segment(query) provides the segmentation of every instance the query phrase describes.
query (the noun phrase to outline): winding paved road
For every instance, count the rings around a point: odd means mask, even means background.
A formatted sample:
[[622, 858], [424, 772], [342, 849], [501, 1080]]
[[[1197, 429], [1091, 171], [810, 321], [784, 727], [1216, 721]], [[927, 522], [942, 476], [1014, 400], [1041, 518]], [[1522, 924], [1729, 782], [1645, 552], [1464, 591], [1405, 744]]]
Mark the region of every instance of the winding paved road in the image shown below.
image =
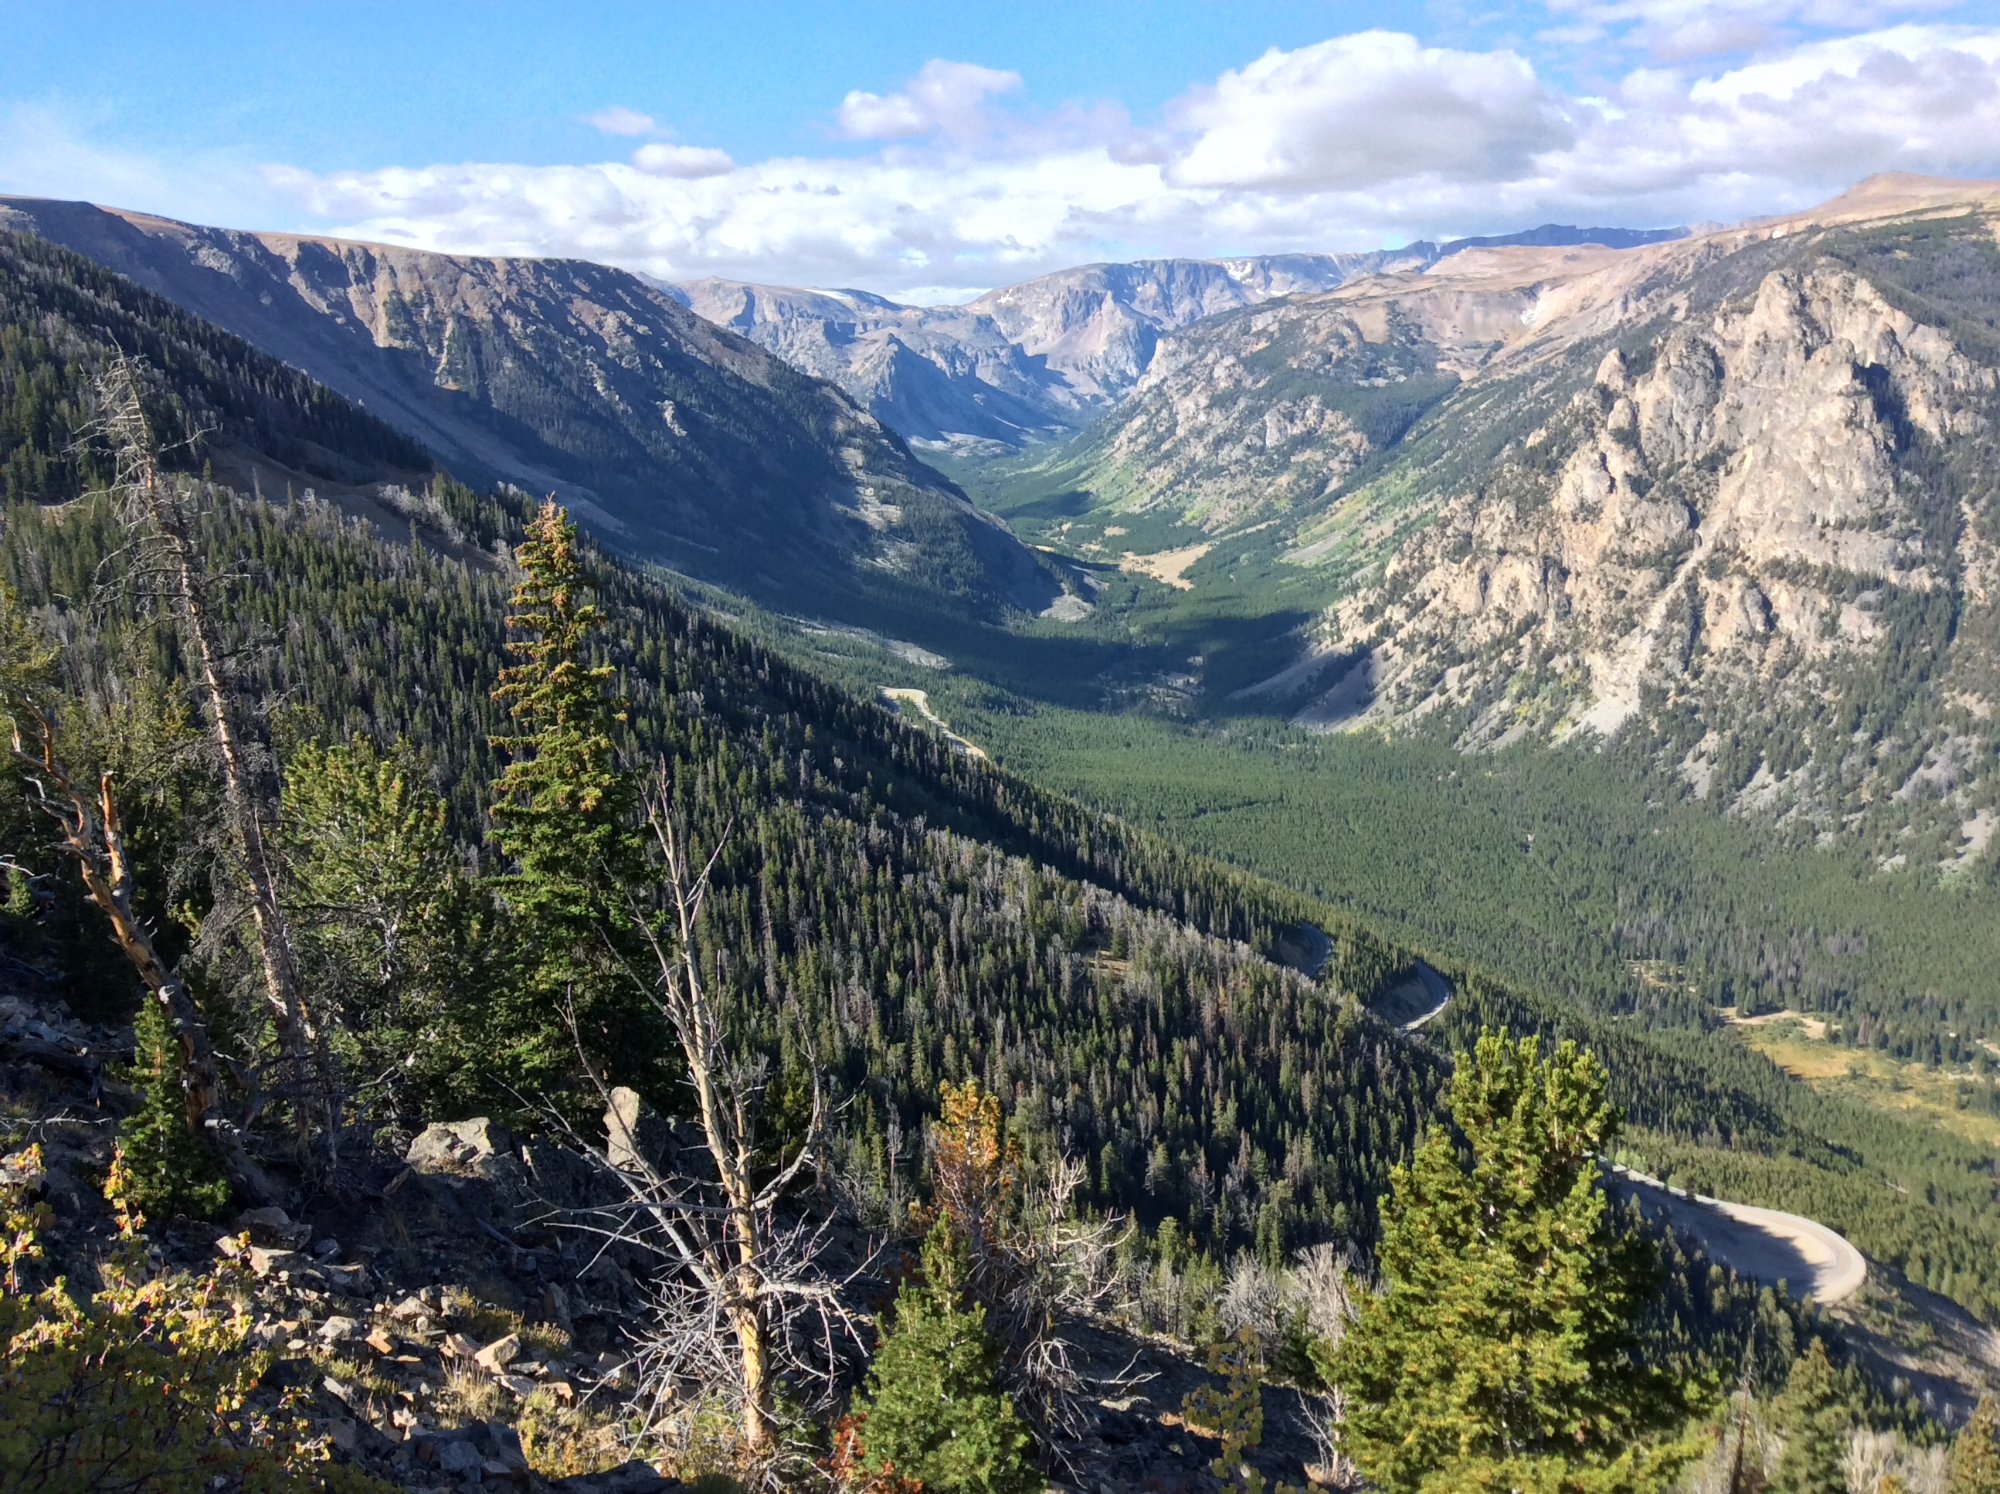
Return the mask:
[[[1792, 1294], [1828, 1307], [1854, 1295], [1867, 1280], [1867, 1260], [1849, 1241], [1828, 1227], [1804, 1216], [1672, 1190], [1655, 1178], [1607, 1162], [1613, 1190], [1638, 1197], [1645, 1214], [1698, 1241], [1708, 1258], [1743, 1276], [1773, 1285], [1784, 1282]], [[1426, 963], [1418, 960], [1411, 978], [1400, 983], [1372, 1008], [1407, 1034], [1418, 1030], [1447, 1010], [1453, 991], [1450, 981]], [[1316, 980], [1333, 952], [1333, 942], [1319, 929], [1307, 925], [1307, 973]]]
[[1638, 1195], [1646, 1213], [1697, 1239], [1708, 1257], [1742, 1275], [1771, 1284], [1784, 1281], [1794, 1297], [1807, 1297], [1825, 1307], [1854, 1295], [1867, 1280], [1867, 1259], [1844, 1237], [1816, 1221], [1798, 1215], [1667, 1189], [1658, 1179], [1612, 1164], [1613, 1188]]

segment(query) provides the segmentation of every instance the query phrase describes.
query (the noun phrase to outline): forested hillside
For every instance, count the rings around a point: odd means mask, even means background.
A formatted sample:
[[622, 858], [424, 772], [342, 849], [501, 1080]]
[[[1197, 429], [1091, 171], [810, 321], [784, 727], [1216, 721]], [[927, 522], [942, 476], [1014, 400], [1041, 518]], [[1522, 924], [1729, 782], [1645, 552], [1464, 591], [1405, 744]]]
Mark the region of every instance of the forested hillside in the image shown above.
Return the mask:
[[[1101, 1202], [1172, 1213], [1224, 1252], [1265, 1230], [1294, 1243], [1326, 1231], [1365, 1241], [1383, 1170], [1407, 1142], [1428, 1090], [1421, 1063], [1351, 1008], [1408, 960], [1320, 905], [1205, 861], [995, 771], [706, 621], [658, 583], [599, 557], [590, 563], [628, 716], [626, 750], [636, 763], [664, 755], [702, 837], [735, 820], [713, 916], [730, 989], [808, 1013], [819, 1051], [875, 1100], [854, 1112], [854, 1147], [918, 1124], [938, 1078], [1012, 1078], [1026, 1133], [1080, 1149]], [[518, 540], [526, 507], [444, 482], [399, 501], [415, 532], [394, 543], [325, 502], [253, 503], [217, 490], [203, 520], [202, 548], [245, 572], [228, 605], [248, 697], [275, 703], [279, 740], [367, 740], [409, 748], [447, 799], [454, 836], [479, 855], [501, 715], [491, 698], [502, 663], [510, 569], [490, 558]], [[181, 665], [172, 636], [111, 584], [123, 538], [110, 506], [98, 499], [57, 509], [21, 504], [11, 512], [3, 549], [9, 582], [66, 642], [69, 675], [96, 711], [151, 698]], [[1826, 1117], [1798, 1126], [1771, 1109], [1784, 1081], [1758, 1059], [1726, 1079], [1696, 1064], [1666, 1092], [1637, 1065], [1614, 1065], [1614, 1081], [1651, 1129], [1690, 1141], [1744, 1144], [1825, 1163]], [[1344, 952], [1329, 972], [1350, 1000], [1332, 1003], [1268, 959], [1309, 919], [1330, 930]], [[200, 881], [196, 864], [151, 868], [163, 889]], [[1665, 992], [1649, 1009], [1672, 1026], [1698, 1020]], [[1495, 962], [1527, 987], [1560, 964]], [[1890, 1166], [1908, 1140], [1879, 1139], [1866, 1155]], [[165, 782], [162, 812], [193, 813]], [[1238, 1042], [1215, 1048], [1215, 1023]]]
[[[754, 1230], [878, 1228], [927, 1251], [926, 1293], [884, 1318], [866, 1405], [896, 1406], [891, 1338], [989, 1299], [1018, 1411], [1050, 1458], [1074, 1442], [1075, 1389], [1021, 1371], [1024, 1329], [1001, 1313], [1024, 1272], [1065, 1303], [1135, 1330], [1214, 1340], [1240, 1326], [1248, 1353], [1314, 1395], [1348, 1322], [1347, 1272], [1370, 1273], [1385, 1238], [1408, 1241], [1420, 1136], [1427, 1188], [1491, 1142], [1471, 1086], [1586, 1106], [1594, 1141], [1561, 1157], [1579, 1258], [1631, 1288], [1579, 1364], [1647, 1361], [1646, 1387], [1585, 1443], [1611, 1462], [1642, 1443], [1670, 1469], [1692, 1455], [1657, 1440], [1716, 1411], [1725, 1381], [1748, 1356], [1783, 1373], [1813, 1320], [1672, 1250], [1659, 1277], [1595, 1188], [1598, 1147], [1776, 1206], [1817, 1211], [1876, 1258], [1990, 1321], [2000, 1314], [2000, 1227], [1992, 1152], [1818, 1097], [1711, 1032], [1685, 991], [1620, 1005], [1561, 963], [1450, 961], [1457, 996], [1440, 1029], [1412, 1040], [1364, 1009], [1415, 962], [1366, 903], [1359, 916], [1201, 855], [988, 764], [774, 653], [581, 536], [563, 509], [417, 472], [420, 456], [360, 410], [66, 254], [18, 243], [4, 265], [26, 290], [6, 302], [2, 466], [21, 477], [0, 530], [0, 692], [23, 747], [0, 776], [4, 971], [85, 1017], [121, 1025], [137, 1010], [139, 1077], [110, 1191], [166, 1218], [255, 1199], [269, 1169], [341, 1198], [377, 1155], [421, 1162], [432, 1123], [484, 1114], [601, 1157], [604, 1126], [646, 1210], [759, 1221]], [[660, 1109], [703, 1129], [721, 1181], [647, 1182], [638, 1120], [599, 1123], [606, 1103]], [[276, 448], [299, 474], [340, 473], [332, 498], [243, 494], [223, 478]], [[1841, 1394], [1870, 1424], [1928, 1436], [1904, 1384], [1852, 1377]], [[754, 1453], [793, 1407], [750, 1368], [729, 1413]], [[1485, 1026], [1581, 1037], [1596, 1059], [1476, 1042]], [[1315, 1269], [1335, 1276], [1332, 1323], [1273, 1305]], [[713, 1286], [739, 1340], [794, 1322]], [[1529, 1259], [1482, 1264], [1530, 1299], [1547, 1290]], [[1441, 1118], [1449, 1046], [1482, 1055]], [[687, 1187], [752, 1190], [762, 1203], [689, 1204]], [[1538, 1111], [1510, 1146], [1554, 1154]], [[1409, 1259], [1401, 1244], [1381, 1260], [1385, 1301]], [[648, 1385], [692, 1383], [681, 1360]], [[653, 1282], [686, 1291], [691, 1267]]]
[[[779, 993], [808, 1023], [825, 1059], [874, 1102], [855, 1111], [853, 1144], [916, 1124], [941, 1079], [1013, 1074], [1025, 1133], [1084, 1147], [1105, 1201], [1143, 1202], [1142, 1180], [1166, 1175], [1203, 1239], [1247, 1241], [1269, 1203], [1268, 1233], [1336, 1218], [1362, 1235], [1386, 1167], [1410, 1135], [1428, 1083], [1382, 1031], [1263, 956], [1306, 915], [1307, 904], [993, 773], [699, 618], [666, 587], [599, 557], [591, 565], [629, 713], [626, 749], [635, 763], [664, 757], [700, 837], [716, 839], [730, 822], [724, 891], [711, 905], [718, 948], [732, 950], [727, 986], [746, 998]], [[492, 559], [519, 540], [525, 506], [443, 482], [396, 499], [414, 538], [395, 544], [327, 502], [257, 503], [211, 488], [198, 541], [244, 579], [228, 591], [240, 686], [283, 742], [339, 744], [356, 735], [412, 751], [448, 796], [455, 835], [477, 849], [486, 820], [510, 570]], [[66, 670], [86, 719], [110, 720], [161, 691], [182, 665], [175, 639], [118, 580], [126, 528], [106, 500], [55, 507], [18, 501], [4, 537], [8, 582], [66, 646]], [[37, 317], [67, 335], [66, 384], [41, 418], [10, 426], [9, 470], [46, 471], [75, 445], [62, 409], [78, 410], [108, 350], [69, 322]], [[211, 329], [210, 382], [171, 385], [195, 429], [209, 405], [230, 419], [268, 366]], [[173, 775], [142, 782], [167, 819], [156, 826], [134, 808], [134, 838], [164, 849], [199, 804]], [[1355, 1103], [1319, 1108], [1304, 1135], [1277, 1101], [1280, 1061], [1323, 1095], [1352, 1092]], [[108, 1013], [121, 1005], [101, 960], [82, 956], [76, 1002]], [[147, 867], [161, 889], [200, 884], [206, 854], [195, 840], [170, 864]], [[1249, 1044], [1235, 1063], [1187, 1046], [1217, 1021]], [[136, 322], [190, 340], [201, 327], [152, 302]], [[41, 250], [46, 284], [100, 273]], [[110, 463], [86, 443], [68, 492]], [[152, 745], [167, 751], [176, 729], [165, 705]], [[35, 838], [34, 820], [13, 809], [11, 837]], [[1292, 1175], [1275, 1205], [1256, 1178]], [[1179, 1103], [1188, 1086], [1219, 1098], [1216, 1108]], [[334, 400], [327, 406], [371, 435], [379, 429]], [[1353, 955], [1377, 979], [1394, 956]], [[892, 1159], [870, 1156], [876, 1182], [886, 1188]], [[147, 745], [125, 741], [120, 761], [145, 760]], [[98, 940], [88, 925], [72, 932], [81, 954]], [[1271, 1025], [1260, 1013], [1272, 1003], [1294, 1014]]]
[[303, 477], [339, 483], [427, 473], [433, 464], [429, 451], [297, 371], [262, 355], [218, 328], [137, 290], [123, 279], [37, 237], [0, 233], [0, 455], [0, 479], [8, 502], [69, 500], [110, 478], [105, 444], [85, 439], [95, 416], [90, 387], [111, 346], [142, 360], [161, 375], [152, 412], [170, 459], [185, 467], [198, 459], [186, 442], [199, 434], [210, 453], [244, 445]]

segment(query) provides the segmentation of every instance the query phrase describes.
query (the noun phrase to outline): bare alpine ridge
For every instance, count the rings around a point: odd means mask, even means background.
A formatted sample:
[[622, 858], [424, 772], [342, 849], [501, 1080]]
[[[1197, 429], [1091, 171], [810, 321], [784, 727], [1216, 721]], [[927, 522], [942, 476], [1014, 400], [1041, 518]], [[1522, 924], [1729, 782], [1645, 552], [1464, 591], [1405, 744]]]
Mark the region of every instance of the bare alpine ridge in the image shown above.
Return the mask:
[[1061, 589], [1052, 571], [846, 395], [704, 319], [635, 274], [577, 261], [463, 257], [321, 238], [209, 228], [79, 203], [0, 197], [0, 230], [32, 232], [94, 260], [305, 372], [422, 443], [460, 476], [556, 494], [617, 548], [795, 607], [832, 614], [886, 601], [991, 611], [1046, 605]]
[[1156, 259], [1075, 267], [990, 292], [962, 306], [909, 306], [854, 290], [810, 290], [703, 279], [668, 287], [692, 309], [845, 389], [890, 427], [918, 442], [1023, 444], [1074, 431], [1120, 401], [1150, 366], [1164, 337], [1203, 318], [1282, 297], [1329, 291], [1363, 276], [1424, 269], [1464, 249], [1514, 243], [1626, 247], [1680, 237], [1683, 229], [1627, 230], [1545, 225], [1518, 235], [1345, 254], [1300, 253], [1220, 259]]

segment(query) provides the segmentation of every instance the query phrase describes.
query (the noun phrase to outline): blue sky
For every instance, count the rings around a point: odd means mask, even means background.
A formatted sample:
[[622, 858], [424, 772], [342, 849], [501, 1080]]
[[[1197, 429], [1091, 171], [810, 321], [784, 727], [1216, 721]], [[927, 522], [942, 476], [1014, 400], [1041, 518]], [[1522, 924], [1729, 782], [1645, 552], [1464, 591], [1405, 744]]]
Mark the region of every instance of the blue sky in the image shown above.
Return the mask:
[[2000, 0], [1444, 0], [1405, 6], [1305, 0], [1016, 0], [1008, 5], [479, 3], [92, 4], [0, 0], [0, 191], [80, 197], [231, 226], [334, 232], [464, 251], [585, 255], [659, 273], [860, 286], [919, 299], [950, 298], [1088, 258], [1354, 248], [1557, 220], [1631, 224], [1730, 218], [1800, 206], [1881, 168], [2000, 175]]

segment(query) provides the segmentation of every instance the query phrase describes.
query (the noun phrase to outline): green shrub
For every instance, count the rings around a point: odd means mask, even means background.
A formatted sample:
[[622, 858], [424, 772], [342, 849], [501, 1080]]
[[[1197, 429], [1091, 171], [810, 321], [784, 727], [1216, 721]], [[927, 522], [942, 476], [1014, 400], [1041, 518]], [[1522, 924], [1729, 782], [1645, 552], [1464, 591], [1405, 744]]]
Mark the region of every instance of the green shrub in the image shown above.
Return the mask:
[[162, 1494], [219, 1487], [247, 1494], [373, 1494], [388, 1487], [354, 1470], [331, 1465], [327, 1439], [312, 1431], [297, 1393], [252, 1401], [270, 1357], [251, 1345], [252, 1320], [229, 1263], [195, 1276], [161, 1276], [149, 1265], [123, 1162], [114, 1165], [108, 1192], [119, 1212], [121, 1247], [101, 1266], [98, 1290], [80, 1295], [65, 1279], [35, 1283], [48, 1210], [29, 1201], [42, 1173], [39, 1148], [0, 1159], [0, 1446], [0, 1487], [64, 1494], [111, 1489]]
[[148, 999], [143, 1005], [135, 1023], [136, 1052], [133, 1074], [141, 1093], [141, 1107], [118, 1128], [127, 1199], [135, 1209], [154, 1216], [216, 1217], [229, 1202], [230, 1191], [208, 1142], [188, 1129], [175, 1041], [166, 1014], [158, 1002]]
[[921, 1285], [906, 1283], [897, 1297], [894, 1321], [871, 1364], [865, 1394], [856, 1402], [865, 1471], [918, 1482], [928, 1494], [1033, 1494], [1043, 1486], [1034, 1469], [1032, 1441], [1010, 1399], [1000, 1390], [998, 1349], [987, 1329], [985, 1308], [965, 1301], [966, 1252], [948, 1213], [933, 1228], [923, 1250], [924, 1280]]

